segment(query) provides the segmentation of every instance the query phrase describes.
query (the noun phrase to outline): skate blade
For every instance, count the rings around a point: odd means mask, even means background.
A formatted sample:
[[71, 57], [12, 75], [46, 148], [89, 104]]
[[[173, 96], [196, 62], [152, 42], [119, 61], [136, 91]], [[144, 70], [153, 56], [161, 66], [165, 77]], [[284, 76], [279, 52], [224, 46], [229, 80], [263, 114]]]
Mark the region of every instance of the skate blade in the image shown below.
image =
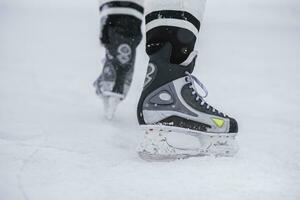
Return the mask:
[[119, 94], [110, 92], [109, 93], [105, 92], [107, 93], [102, 94], [102, 97], [104, 105], [104, 109], [105, 117], [106, 119], [111, 121], [114, 117], [114, 115], [116, 111], [117, 107], [119, 104], [124, 98], [124, 96]]
[[[230, 157], [235, 155], [238, 151], [238, 147], [235, 141], [235, 134], [223, 133], [224, 134], [207, 133], [190, 130], [182, 129], [176, 127], [158, 126], [146, 125], [141, 128], [145, 129], [146, 133], [142, 142], [138, 150], [138, 155], [143, 159], [147, 161], [171, 161], [179, 159], [184, 159], [192, 157], [214, 156], [217, 157]], [[184, 137], [192, 136], [194, 143], [197, 142], [197, 145], [193, 144], [192, 146], [190, 141], [186, 141]], [[172, 136], [177, 135], [177, 144]], [[186, 142], [185, 146], [181, 143]]]

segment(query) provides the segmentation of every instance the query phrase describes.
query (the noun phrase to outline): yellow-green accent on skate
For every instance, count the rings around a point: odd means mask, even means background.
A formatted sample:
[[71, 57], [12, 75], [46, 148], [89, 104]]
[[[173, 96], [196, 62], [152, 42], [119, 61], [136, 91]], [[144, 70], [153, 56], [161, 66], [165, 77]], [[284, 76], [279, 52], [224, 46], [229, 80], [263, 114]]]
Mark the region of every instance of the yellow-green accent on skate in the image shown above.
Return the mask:
[[212, 120], [219, 128], [223, 127], [224, 123], [224, 120], [219, 118], [212, 118]]

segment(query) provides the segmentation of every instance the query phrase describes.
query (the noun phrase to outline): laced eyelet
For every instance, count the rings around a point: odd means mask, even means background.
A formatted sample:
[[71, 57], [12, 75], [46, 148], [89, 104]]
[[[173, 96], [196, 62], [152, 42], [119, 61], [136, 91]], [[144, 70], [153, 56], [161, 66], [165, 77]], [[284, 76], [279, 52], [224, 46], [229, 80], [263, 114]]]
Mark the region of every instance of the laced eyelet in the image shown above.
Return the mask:
[[[217, 111], [219, 115], [224, 115], [222, 116], [227, 117], [227, 115], [220, 112], [216, 109], [208, 104], [204, 99], [207, 97], [208, 93], [208, 92], [204, 85], [194, 76], [188, 72], [186, 72], [184, 73], [188, 76], [186, 78], [185, 76], [185, 81], [189, 83], [190, 83], [188, 87], [192, 90], [191, 94], [194, 96], [196, 95], [195, 101], [196, 99], [197, 103], [200, 99], [201, 100], [200, 105], [202, 107], [204, 107], [204, 109], [211, 110], [211, 112], [216, 113]], [[196, 89], [195, 84], [195, 83], [199, 86], [201, 87], [205, 94], [204, 95], [200, 95]]]

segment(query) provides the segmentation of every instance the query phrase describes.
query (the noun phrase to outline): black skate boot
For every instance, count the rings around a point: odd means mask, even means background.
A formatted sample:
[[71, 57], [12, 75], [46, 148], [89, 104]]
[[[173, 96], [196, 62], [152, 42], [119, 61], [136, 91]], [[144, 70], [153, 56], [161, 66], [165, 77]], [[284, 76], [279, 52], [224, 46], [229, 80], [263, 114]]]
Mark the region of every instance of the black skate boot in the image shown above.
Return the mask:
[[[217, 156], [233, 156], [238, 150], [234, 140], [238, 130], [238, 126], [236, 120], [220, 112], [208, 104], [204, 99], [207, 95], [207, 91], [204, 86], [196, 77], [191, 74], [194, 68], [197, 52], [193, 50], [194, 41], [184, 44], [180, 44], [176, 38], [172, 41], [166, 39], [176, 35], [182, 38], [193, 38], [192, 32], [182, 30], [180, 31], [167, 27], [160, 27], [147, 32], [147, 52], [150, 58], [149, 64], [143, 91], [140, 98], [137, 112], [139, 123], [145, 131], [145, 136], [138, 150], [140, 157], [147, 160], [170, 160], [198, 156], [212, 155]], [[157, 39], [151, 35], [155, 30], [170, 36], [162, 39], [161, 34]], [[196, 89], [196, 84], [203, 89], [204, 95], [199, 94]], [[173, 52], [182, 52], [177, 55]], [[178, 51], [178, 47], [184, 51]], [[158, 34], [154, 33], [155, 37]]]
[[[123, 14], [111, 14], [106, 16], [102, 17], [102, 33], [100, 39], [106, 50], [106, 56], [102, 73], [99, 78], [95, 81], [94, 85], [96, 88], [96, 93], [103, 99], [106, 116], [107, 119], [112, 119], [117, 106], [126, 96], [130, 87], [132, 80], [134, 69], [136, 50], [137, 45], [140, 43], [142, 36], [140, 28], [142, 21], [134, 16]], [[109, 4], [107, 6], [113, 6], [115, 5]], [[100, 7], [103, 9], [108, 7]]]

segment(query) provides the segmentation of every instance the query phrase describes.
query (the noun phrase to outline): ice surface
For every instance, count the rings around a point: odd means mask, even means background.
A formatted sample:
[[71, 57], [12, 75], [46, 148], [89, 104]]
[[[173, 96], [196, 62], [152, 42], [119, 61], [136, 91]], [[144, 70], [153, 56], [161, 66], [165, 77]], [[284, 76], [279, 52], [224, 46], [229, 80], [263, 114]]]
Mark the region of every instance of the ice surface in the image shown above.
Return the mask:
[[248, 0], [208, 1], [205, 17], [197, 47], [200, 53], [195, 73], [205, 83], [209, 90], [208, 102], [237, 118], [240, 124], [240, 133], [238, 139], [240, 146], [240, 153], [235, 158], [196, 158], [174, 162], [158, 163], [148, 163], [138, 159], [135, 149], [142, 135], [138, 127], [135, 113], [136, 105], [146, 69], [147, 57], [143, 50], [145, 45], [139, 45], [138, 57], [134, 82], [127, 99], [120, 107], [118, 115], [114, 122], [105, 121], [100, 100], [95, 96], [92, 84], [101, 71], [100, 63], [103, 52], [98, 43], [99, 22], [97, 1], [45, 0], [1, 0], [0, 5], [0, 200], [97, 200], [101, 199], [124, 200], [143, 199], [204, 200], [261, 200], [296, 200], [300, 199], [300, 105], [299, 75], [300, 69], [300, 4], [298, 0]]

